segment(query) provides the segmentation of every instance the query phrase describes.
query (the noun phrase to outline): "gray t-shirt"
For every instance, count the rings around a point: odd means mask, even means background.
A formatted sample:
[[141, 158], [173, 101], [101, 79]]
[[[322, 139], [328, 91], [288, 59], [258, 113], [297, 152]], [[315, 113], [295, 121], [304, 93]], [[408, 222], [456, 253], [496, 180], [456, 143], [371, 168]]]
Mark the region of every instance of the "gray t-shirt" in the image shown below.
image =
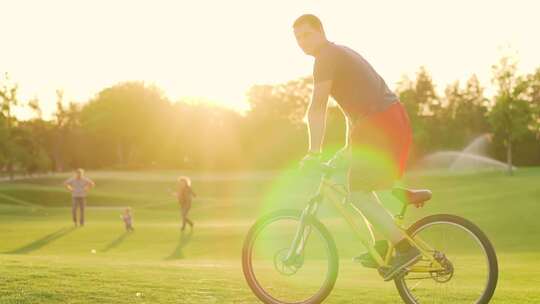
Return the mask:
[[364, 58], [353, 50], [347, 47], [335, 44], [330, 42], [321, 49], [315, 58], [313, 73], [314, 81], [316, 83], [332, 80], [331, 95], [350, 118], [357, 119], [384, 110], [390, 105], [398, 101], [398, 97], [390, 90], [382, 78]]
[[79, 179], [73, 177], [66, 180], [65, 184], [70, 185], [73, 190], [72, 191], [72, 197], [86, 197], [87, 193], [86, 189], [92, 185], [93, 185], [93, 181], [88, 178], [84, 177], [82, 177]]

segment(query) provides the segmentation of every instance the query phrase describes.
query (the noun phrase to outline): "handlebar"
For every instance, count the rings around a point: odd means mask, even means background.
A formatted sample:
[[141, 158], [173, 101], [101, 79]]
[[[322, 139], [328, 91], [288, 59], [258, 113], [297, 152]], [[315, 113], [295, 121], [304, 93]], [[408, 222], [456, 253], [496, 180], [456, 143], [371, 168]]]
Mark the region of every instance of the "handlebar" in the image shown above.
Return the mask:
[[303, 169], [301, 170], [314, 172], [318, 173], [322, 173], [325, 178], [330, 178], [336, 171], [338, 169], [326, 163], [322, 163], [313, 164], [308, 167], [301, 168]]

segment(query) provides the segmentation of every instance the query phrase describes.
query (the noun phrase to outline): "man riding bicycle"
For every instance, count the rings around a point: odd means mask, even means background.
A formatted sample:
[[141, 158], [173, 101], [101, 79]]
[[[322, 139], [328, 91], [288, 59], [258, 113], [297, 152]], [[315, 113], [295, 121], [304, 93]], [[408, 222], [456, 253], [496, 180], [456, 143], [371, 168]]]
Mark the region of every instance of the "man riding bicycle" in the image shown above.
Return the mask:
[[309, 134], [309, 150], [302, 163], [320, 161], [321, 151], [325, 130], [328, 99], [331, 95], [336, 100], [347, 121], [347, 133], [345, 147], [336, 154], [331, 162], [336, 163], [346, 159], [350, 164], [349, 183], [352, 200], [371, 224], [388, 240], [395, 244], [396, 254], [389, 269], [383, 273], [384, 280], [390, 280], [403, 269], [417, 262], [421, 257], [420, 251], [408, 242], [403, 231], [399, 228], [390, 214], [380, 203], [374, 191], [389, 191], [396, 181], [400, 179], [404, 172], [412, 140], [412, 134], [407, 114], [399, 99], [388, 87], [383, 79], [363, 57], [348, 47], [330, 42], [326, 37], [322, 23], [315, 15], [301, 15], [294, 23], [293, 28], [298, 45], [306, 54], [315, 57], [313, 72], [314, 88], [307, 114]]

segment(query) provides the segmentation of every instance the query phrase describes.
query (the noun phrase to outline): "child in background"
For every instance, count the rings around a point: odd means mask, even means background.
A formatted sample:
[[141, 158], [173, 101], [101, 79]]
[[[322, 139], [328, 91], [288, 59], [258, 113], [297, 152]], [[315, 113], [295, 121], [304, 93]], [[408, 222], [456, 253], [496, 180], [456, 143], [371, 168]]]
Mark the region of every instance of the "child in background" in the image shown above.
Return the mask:
[[178, 182], [176, 194], [181, 211], [182, 222], [182, 226], [181, 230], [184, 231], [187, 222], [193, 229], [194, 224], [187, 216], [191, 208], [192, 198], [196, 196], [191, 187], [191, 181], [188, 177], [182, 176], [178, 178]]
[[126, 208], [123, 215], [121, 215], [121, 217], [125, 224], [125, 228], [127, 232], [133, 231], [134, 229], [132, 223], [133, 219], [132, 218], [131, 210], [128, 206], [128, 208]]

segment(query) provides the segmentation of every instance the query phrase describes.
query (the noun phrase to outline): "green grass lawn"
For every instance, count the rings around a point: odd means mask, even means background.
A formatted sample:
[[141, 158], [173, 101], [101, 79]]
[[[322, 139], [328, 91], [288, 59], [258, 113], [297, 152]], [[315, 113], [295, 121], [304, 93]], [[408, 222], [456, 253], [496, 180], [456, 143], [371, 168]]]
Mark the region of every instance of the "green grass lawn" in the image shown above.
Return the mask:
[[[278, 208], [301, 208], [313, 184], [293, 174], [191, 174], [196, 195], [191, 215], [196, 227], [192, 233], [181, 234], [179, 230], [179, 214], [174, 198], [171, 194], [177, 172], [100, 172], [87, 173], [98, 185], [88, 198], [87, 225], [83, 228], [73, 228], [70, 217], [70, 197], [60, 186], [69, 175], [58, 175], [0, 183], [0, 303], [256, 303], [257, 299], [253, 296], [242, 275], [240, 257], [242, 241], [250, 225], [262, 214]], [[473, 221], [489, 236], [498, 253], [500, 272], [499, 283], [492, 303], [540, 303], [540, 219], [540, 168], [519, 169], [514, 177], [509, 177], [499, 172], [467, 174], [413, 174], [407, 178], [411, 187], [432, 189], [435, 197], [422, 209], [411, 209], [406, 222], [411, 223], [423, 216], [436, 213], [450, 213], [463, 216]], [[351, 262], [351, 258], [362, 251], [362, 247], [332, 209], [327, 207], [320, 210], [320, 216], [336, 239], [340, 257], [340, 271], [335, 289], [325, 303], [402, 303], [393, 284], [383, 282], [376, 273]], [[120, 216], [125, 205], [133, 208], [135, 232], [125, 234]]]

